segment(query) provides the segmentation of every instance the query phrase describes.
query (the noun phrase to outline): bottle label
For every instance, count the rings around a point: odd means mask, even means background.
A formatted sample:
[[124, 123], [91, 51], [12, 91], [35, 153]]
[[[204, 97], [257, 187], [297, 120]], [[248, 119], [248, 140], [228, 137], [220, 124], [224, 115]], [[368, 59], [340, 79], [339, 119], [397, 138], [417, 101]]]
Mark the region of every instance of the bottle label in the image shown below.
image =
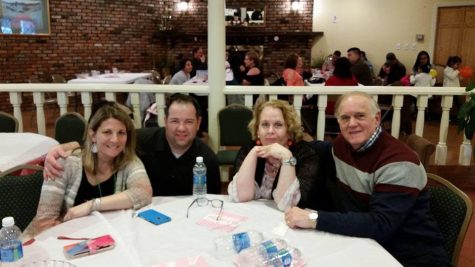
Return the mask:
[[6, 245], [4, 244], [0, 249], [0, 257], [2, 262], [14, 262], [22, 258], [23, 257], [23, 253], [22, 244], [19, 240], [17, 240], [13, 242], [7, 242], [10, 243]]
[[194, 175], [193, 178], [193, 182], [195, 185], [206, 184], [206, 175]]
[[278, 257], [280, 261], [281, 262], [283, 267], [290, 267], [292, 262], [292, 256], [288, 250], [286, 249], [281, 249], [278, 253]]
[[269, 258], [276, 254], [277, 254], [278, 250], [276, 245], [270, 240], [263, 242], [261, 245], [264, 247], [268, 257]]
[[242, 250], [250, 247], [250, 240], [249, 236], [247, 232], [241, 232], [243, 233], [238, 233], [233, 235], [232, 237], [235, 251], [238, 253]]

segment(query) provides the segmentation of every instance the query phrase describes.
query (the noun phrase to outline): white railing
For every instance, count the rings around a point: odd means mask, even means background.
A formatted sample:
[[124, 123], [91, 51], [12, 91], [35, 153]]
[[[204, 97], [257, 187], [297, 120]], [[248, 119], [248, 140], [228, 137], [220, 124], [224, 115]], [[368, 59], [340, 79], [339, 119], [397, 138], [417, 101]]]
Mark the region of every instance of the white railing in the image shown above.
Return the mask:
[[[245, 96], [245, 105], [252, 108], [253, 94], [261, 94], [268, 95], [270, 99], [276, 99], [278, 95], [294, 95], [294, 108], [300, 114], [303, 95], [318, 94], [318, 100], [317, 127], [316, 140], [323, 140], [325, 125], [325, 111], [329, 95], [338, 95], [355, 90], [367, 92], [377, 99], [378, 95], [393, 95], [392, 102], [393, 115], [391, 123], [391, 134], [398, 139], [401, 118], [401, 111], [404, 95], [411, 95], [417, 97], [417, 115], [415, 133], [422, 136], [425, 122], [424, 112], [428, 105], [429, 95], [440, 95], [442, 112], [439, 128], [439, 140], [436, 147], [435, 164], [442, 165], [446, 164], [447, 150], [447, 136], [449, 124], [449, 114], [453, 101], [453, 96], [460, 95], [466, 95], [464, 88], [434, 87], [407, 87], [385, 86], [357, 87], [359, 86], [325, 87], [303, 86], [294, 87], [270, 86], [226, 86], [223, 91], [224, 95], [237, 94]], [[131, 93], [131, 102], [133, 107], [135, 124], [137, 128], [141, 127], [140, 105], [138, 92], [148, 92], [155, 93], [158, 110], [158, 124], [163, 127], [165, 100], [165, 93], [186, 93], [209, 94], [208, 86], [193, 86], [142, 84], [126, 84], [122, 85], [104, 84], [0, 84], [0, 92], [9, 92], [10, 102], [13, 107], [13, 115], [20, 121], [20, 132], [23, 128], [22, 113], [20, 106], [22, 102], [22, 92], [33, 92], [33, 101], [36, 109], [38, 133], [45, 134], [44, 93], [49, 92], [56, 92], [60, 114], [65, 114], [69, 103], [68, 93], [79, 92], [84, 111], [84, 115], [86, 119], [91, 115], [92, 93], [104, 92], [107, 100], [115, 101], [115, 93]], [[464, 138], [460, 148], [459, 165], [470, 165], [471, 155], [471, 141]], [[213, 144], [219, 144], [219, 134], [215, 132], [209, 132]], [[217, 114], [209, 114], [209, 125], [217, 121]], [[209, 102], [209, 106], [214, 104]]]

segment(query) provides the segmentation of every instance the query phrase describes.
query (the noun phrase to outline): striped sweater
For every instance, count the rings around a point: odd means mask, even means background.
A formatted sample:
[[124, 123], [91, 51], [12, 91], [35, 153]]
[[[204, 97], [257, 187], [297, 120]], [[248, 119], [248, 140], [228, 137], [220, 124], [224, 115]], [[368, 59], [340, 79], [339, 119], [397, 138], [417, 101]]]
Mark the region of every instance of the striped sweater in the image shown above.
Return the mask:
[[383, 131], [373, 145], [363, 152], [357, 152], [345, 141], [341, 135], [335, 140], [333, 150], [333, 158], [335, 162], [336, 174], [328, 184], [330, 190], [338, 212], [319, 211], [317, 230], [351, 236], [371, 238], [377, 241], [404, 265], [429, 266], [444, 266], [449, 265], [447, 256], [442, 246], [442, 238], [437, 226], [430, 212], [430, 194], [425, 188], [427, 181], [426, 173], [416, 154], [404, 144]]

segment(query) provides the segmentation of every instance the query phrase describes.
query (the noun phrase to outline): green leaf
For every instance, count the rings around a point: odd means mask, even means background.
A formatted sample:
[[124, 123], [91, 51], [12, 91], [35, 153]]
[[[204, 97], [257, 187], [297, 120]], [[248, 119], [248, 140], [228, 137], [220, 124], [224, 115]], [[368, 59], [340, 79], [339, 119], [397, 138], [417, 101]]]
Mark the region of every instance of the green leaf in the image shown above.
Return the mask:
[[[472, 83], [468, 85], [467, 86], [465, 89], [466, 92], [468, 92], [474, 89], [475, 89], [475, 82], [473, 83]], [[471, 95], [472, 97], [472, 94]]]

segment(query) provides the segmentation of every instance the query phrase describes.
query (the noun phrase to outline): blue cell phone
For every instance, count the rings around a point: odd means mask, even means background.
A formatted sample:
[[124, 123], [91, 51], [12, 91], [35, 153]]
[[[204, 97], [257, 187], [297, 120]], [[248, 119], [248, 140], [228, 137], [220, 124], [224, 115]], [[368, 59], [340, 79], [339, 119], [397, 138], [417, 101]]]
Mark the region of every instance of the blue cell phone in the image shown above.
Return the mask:
[[155, 210], [151, 209], [150, 209], [138, 213], [138, 217], [139, 217], [153, 224], [158, 225], [171, 221], [171, 218], [168, 216]]

